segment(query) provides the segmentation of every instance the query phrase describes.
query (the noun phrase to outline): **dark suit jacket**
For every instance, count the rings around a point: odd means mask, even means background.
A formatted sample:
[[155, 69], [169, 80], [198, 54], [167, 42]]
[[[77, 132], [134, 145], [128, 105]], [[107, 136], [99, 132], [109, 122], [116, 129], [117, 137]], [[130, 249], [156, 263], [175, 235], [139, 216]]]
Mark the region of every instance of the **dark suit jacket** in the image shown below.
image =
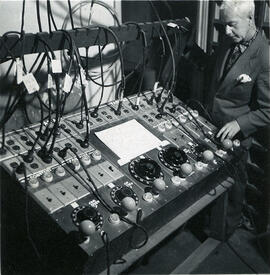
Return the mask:
[[[270, 96], [269, 79], [270, 75], [269, 56], [269, 44], [267, 39], [259, 32], [255, 39], [240, 57], [225, 76], [223, 76], [223, 71], [225, 63], [231, 47], [231, 43], [227, 40], [217, 49], [213, 57], [215, 61], [210, 62], [210, 70], [205, 69], [208, 75], [210, 71], [211, 84], [207, 96], [207, 105], [212, 114], [214, 122], [218, 127], [222, 127], [226, 123], [235, 120], [238, 122], [242, 134], [245, 139], [260, 128], [265, 126], [270, 125]], [[240, 83], [236, 80], [241, 74], [246, 74], [251, 78], [251, 82]], [[198, 50], [195, 58], [201, 63], [205, 62], [206, 57], [199, 58]], [[190, 58], [194, 60], [194, 56]]]

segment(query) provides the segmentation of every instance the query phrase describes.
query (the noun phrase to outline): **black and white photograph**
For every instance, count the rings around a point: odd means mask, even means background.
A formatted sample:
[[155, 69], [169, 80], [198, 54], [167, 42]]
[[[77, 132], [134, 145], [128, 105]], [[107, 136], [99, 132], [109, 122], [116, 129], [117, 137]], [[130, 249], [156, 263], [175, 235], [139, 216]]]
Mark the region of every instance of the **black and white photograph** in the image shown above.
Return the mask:
[[270, 274], [270, 93], [269, 0], [0, 0], [0, 230], [0, 275], [51, 275], [224, 274]]

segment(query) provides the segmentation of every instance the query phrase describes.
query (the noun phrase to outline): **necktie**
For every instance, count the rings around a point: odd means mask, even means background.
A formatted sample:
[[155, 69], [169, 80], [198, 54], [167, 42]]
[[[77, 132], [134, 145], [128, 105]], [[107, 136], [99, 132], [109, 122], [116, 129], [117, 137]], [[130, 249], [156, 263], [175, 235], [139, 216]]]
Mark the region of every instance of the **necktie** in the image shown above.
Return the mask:
[[237, 44], [233, 46], [229, 54], [224, 68], [224, 72], [223, 75], [225, 76], [228, 72], [239, 57], [241, 55], [241, 51], [240, 46], [241, 45]]

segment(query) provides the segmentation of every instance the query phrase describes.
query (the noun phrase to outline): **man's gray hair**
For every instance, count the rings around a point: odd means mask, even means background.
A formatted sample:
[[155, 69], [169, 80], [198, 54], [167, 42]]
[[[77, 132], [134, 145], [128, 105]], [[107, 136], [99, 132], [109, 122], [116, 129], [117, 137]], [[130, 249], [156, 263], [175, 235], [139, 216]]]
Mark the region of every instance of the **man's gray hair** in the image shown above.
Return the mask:
[[253, 19], [254, 19], [255, 7], [254, 0], [224, 0], [221, 2], [220, 9], [222, 10], [231, 9], [233, 10], [242, 17], [245, 16], [250, 17]]

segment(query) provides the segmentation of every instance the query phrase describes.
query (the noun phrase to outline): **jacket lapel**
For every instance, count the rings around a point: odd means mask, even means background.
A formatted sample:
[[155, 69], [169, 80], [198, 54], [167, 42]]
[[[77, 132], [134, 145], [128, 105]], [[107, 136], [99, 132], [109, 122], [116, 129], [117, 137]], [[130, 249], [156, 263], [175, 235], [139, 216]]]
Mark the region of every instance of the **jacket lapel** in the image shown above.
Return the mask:
[[[229, 86], [234, 85], [237, 78], [240, 74], [246, 74], [250, 75], [253, 67], [254, 62], [256, 58], [259, 53], [259, 48], [261, 47], [257, 46], [261, 43], [262, 39], [262, 34], [258, 33], [256, 38], [255, 39], [252, 43], [238, 59], [224, 77], [223, 79], [218, 78], [220, 79], [220, 80], [217, 91], [217, 93], [222, 90], [227, 86]], [[226, 58], [228, 55], [228, 51], [227, 51], [223, 58], [220, 69], [220, 75], [222, 75]]]

